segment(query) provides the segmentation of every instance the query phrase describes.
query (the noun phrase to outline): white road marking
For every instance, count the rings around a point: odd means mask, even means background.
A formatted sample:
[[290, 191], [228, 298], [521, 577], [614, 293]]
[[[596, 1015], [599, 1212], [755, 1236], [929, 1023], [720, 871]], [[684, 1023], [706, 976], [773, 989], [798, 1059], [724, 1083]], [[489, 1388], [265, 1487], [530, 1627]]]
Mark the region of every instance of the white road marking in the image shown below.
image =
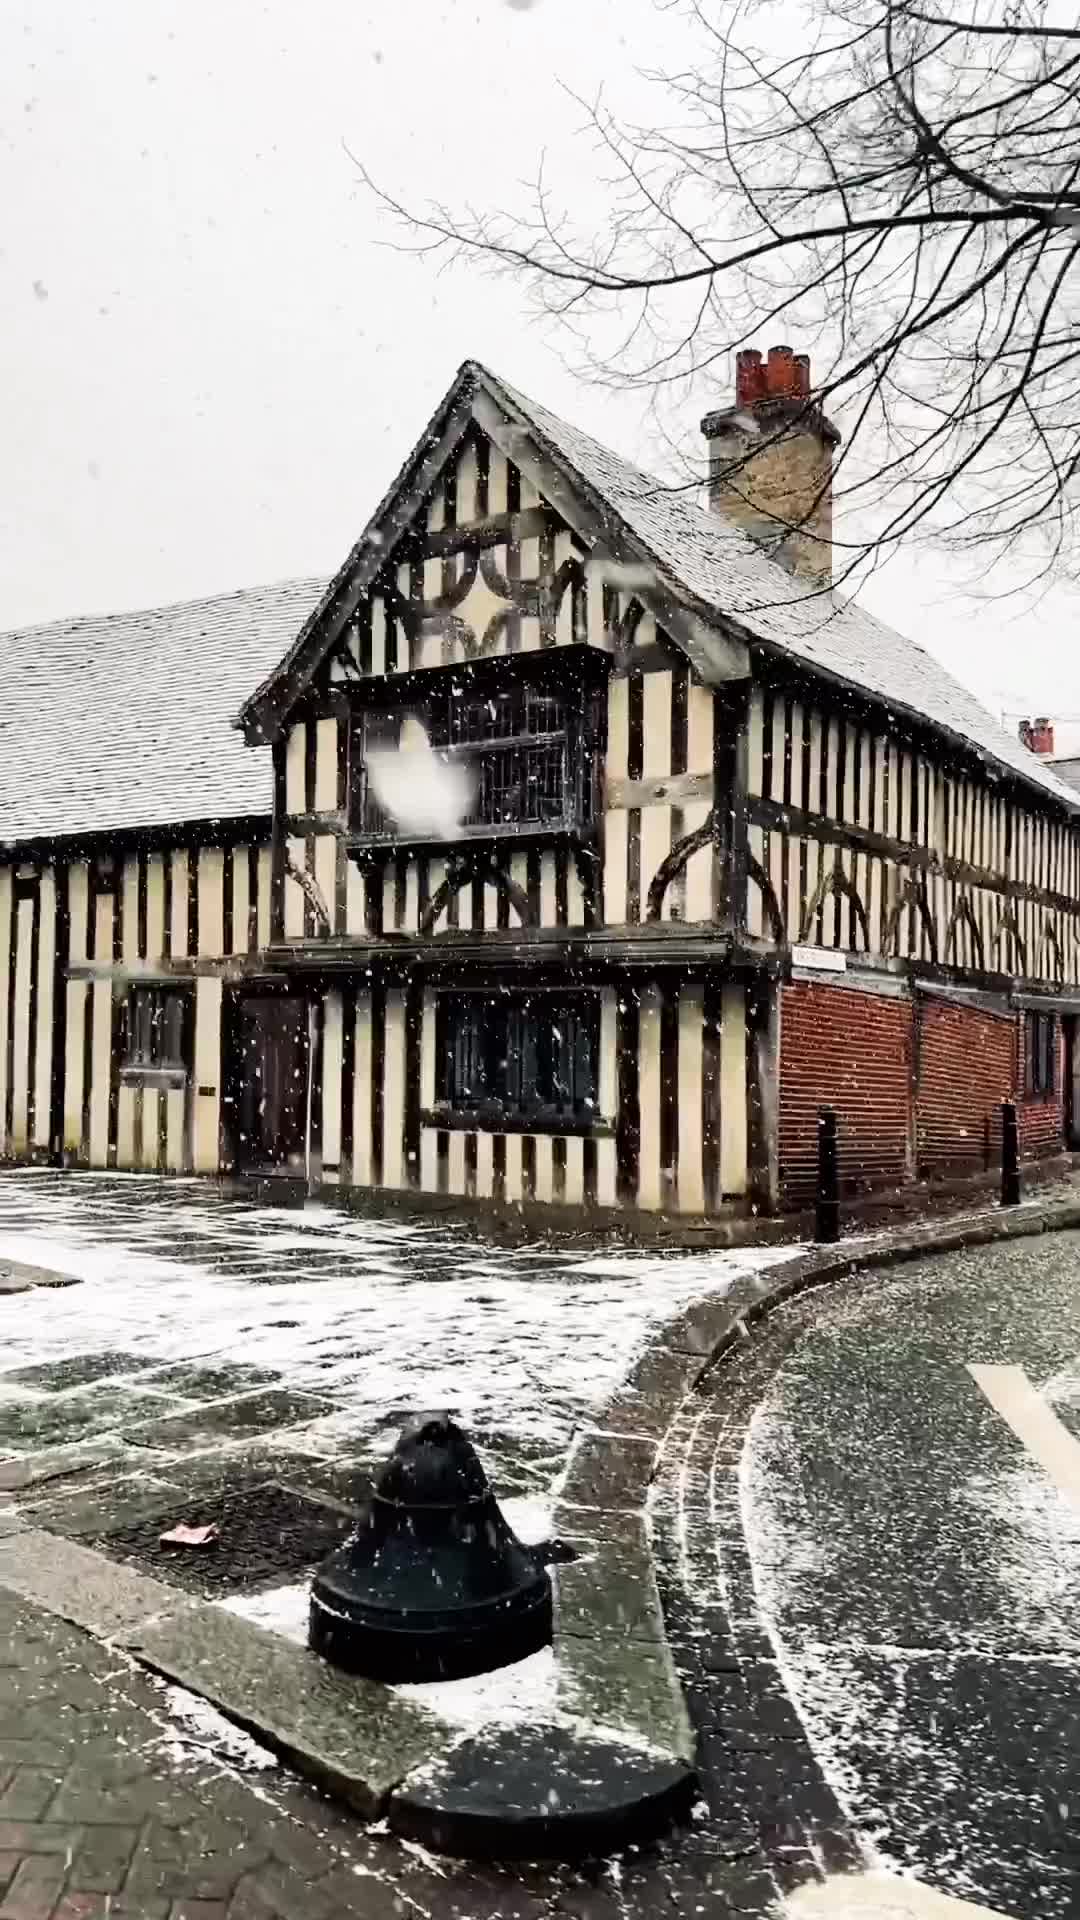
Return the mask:
[[1080, 1445], [1029, 1380], [1023, 1368], [1017, 1365], [988, 1365], [970, 1364], [967, 1369], [990, 1403], [1008, 1424], [1027, 1451], [1049, 1476], [1060, 1491], [1080, 1506]]
[[806, 1885], [787, 1900], [784, 1913], [792, 1920], [877, 1920], [1007, 1920], [996, 1910], [947, 1896], [916, 1881], [897, 1878], [889, 1874], [876, 1872], [859, 1875], [843, 1875]]

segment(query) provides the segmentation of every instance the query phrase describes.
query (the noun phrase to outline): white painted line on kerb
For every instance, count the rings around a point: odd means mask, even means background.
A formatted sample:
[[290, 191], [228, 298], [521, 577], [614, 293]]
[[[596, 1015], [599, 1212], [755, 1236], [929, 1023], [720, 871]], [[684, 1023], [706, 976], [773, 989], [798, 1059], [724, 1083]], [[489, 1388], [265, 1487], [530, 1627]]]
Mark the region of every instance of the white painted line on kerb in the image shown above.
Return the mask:
[[968, 1370], [990, 1403], [1011, 1428], [1026, 1450], [1051, 1478], [1060, 1491], [1080, 1506], [1080, 1445], [1029, 1380], [1023, 1368], [1016, 1365], [988, 1365], [970, 1364]]
[[1007, 1920], [996, 1910], [947, 1896], [921, 1883], [882, 1873], [834, 1876], [822, 1883], [808, 1884], [786, 1900], [785, 1913], [792, 1920]]

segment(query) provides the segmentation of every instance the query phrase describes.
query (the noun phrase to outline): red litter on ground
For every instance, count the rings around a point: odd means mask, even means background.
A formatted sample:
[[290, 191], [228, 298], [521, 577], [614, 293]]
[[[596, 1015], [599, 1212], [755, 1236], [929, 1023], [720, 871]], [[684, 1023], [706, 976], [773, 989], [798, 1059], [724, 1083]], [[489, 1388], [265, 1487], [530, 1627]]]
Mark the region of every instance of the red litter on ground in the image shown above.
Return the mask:
[[159, 1546], [179, 1546], [199, 1548], [216, 1544], [219, 1538], [219, 1527], [214, 1523], [199, 1525], [189, 1525], [185, 1523], [180, 1523], [159, 1536]]

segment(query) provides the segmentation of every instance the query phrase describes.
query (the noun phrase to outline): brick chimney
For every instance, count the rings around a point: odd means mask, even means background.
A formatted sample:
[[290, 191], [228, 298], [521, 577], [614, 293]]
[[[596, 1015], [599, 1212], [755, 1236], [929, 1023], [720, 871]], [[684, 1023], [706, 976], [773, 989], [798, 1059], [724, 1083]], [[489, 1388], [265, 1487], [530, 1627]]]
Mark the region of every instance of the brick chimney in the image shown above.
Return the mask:
[[828, 584], [832, 571], [831, 457], [841, 435], [811, 398], [810, 357], [781, 345], [769, 349], [766, 360], [756, 348], [737, 353], [735, 406], [710, 413], [700, 423], [709, 448], [709, 506], [742, 527], [770, 556], [807, 584]]
[[1019, 738], [1028, 749], [1037, 755], [1050, 757], [1054, 752], [1054, 727], [1047, 717], [1040, 717], [1033, 720], [1022, 720], [1019, 725]]

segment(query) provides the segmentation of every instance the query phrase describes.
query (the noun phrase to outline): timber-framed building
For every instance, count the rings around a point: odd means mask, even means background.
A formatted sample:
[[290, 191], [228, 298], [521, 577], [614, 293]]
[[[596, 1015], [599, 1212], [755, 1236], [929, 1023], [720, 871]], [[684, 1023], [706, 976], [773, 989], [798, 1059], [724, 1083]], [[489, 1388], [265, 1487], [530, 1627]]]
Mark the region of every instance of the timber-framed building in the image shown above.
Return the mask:
[[[986, 1171], [998, 1155], [1000, 1101], [1016, 1097], [1027, 1155], [1077, 1144], [1076, 1060], [1080, 1011], [1080, 797], [914, 643], [830, 591], [829, 469], [837, 432], [811, 403], [806, 360], [777, 349], [740, 356], [735, 406], [709, 416], [710, 504], [659, 483], [473, 363], [466, 364], [334, 579], [6, 635], [0, 642], [0, 1152], [9, 1160], [212, 1174], [294, 1175], [318, 1186], [690, 1217], [797, 1208], [812, 1194], [817, 1107], [838, 1109], [844, 1186], [852, 1193]], [[437, 752], [468, 765], [474, 800], [454, 839], [402, 834], [380, 809], [366, 774], [371, 747], [393, 747], [406, 717], [420, 717]]]

